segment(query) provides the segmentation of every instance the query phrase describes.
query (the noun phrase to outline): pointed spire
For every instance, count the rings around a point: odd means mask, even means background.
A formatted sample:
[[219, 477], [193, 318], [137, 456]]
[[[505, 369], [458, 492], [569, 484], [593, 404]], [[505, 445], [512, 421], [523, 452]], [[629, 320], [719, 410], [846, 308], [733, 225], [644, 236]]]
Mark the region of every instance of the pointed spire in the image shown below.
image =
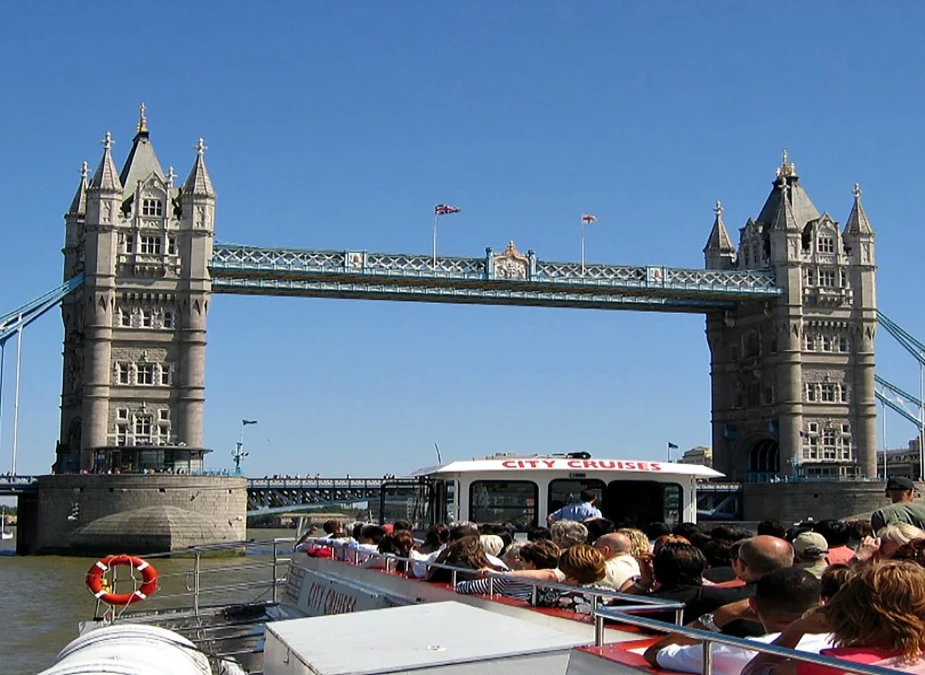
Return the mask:
[[202, 138], [199, 138], [196, 146], [197, 156], [195, 163], [190, 173], [181, 190], [183, 194], [213, 198], [216, 196], [207, 170], [204, 163], [204, 154], [207, 149]]
[[137, 133], [140, 134], [144, 133], [148, 133], [146, 115], [146, 106], [144, 102], [142, 102], [139, 107], [139, 121], [137, 127]]
[[771, 231], [800, 231], [800, 226], [794, 214], [789, 194], [790, 187], [785, 176], [781, 175], [779, 181], [778, 188], [780, 192], [780, 198], [777, 211], [771, 223]]
[[861, 202], [861, 197], [862, 191], [858, 182], [853, 189], [854, 203], [845, 226], [845, 234], [873, 234], [873, 231]]
[[86, 214], [87, 191], [89, 186], [88, 178], [89, 174], [88, 164], [85, 160], [82, 164], [80, 173], [81, 177], [80, 183], [77, 191], [68, 210], [68, 215], [82, 215]]
[[130, 151], [120, 174], [120, 180], [127, 190], [135, 191], [137, 182], [147, 179], [153, 173], [163, 180], [164, 175], [150, 140], [150, 136], [147, 125], [146, 105], [142, 102], [139, 107], [139, 121], [137, 127], [137, 132], [133, 140], [132, 147]]
[[735, 250], [730, 238], [722, 217], [723, 209], [721, 202], [717, 201], [714, 208], [715, 218], [713, 226], [703, 253], [714, 252], [733, 254]]
[[95, 189], [111, 191], [122, 191], [122, 184], [111, 155], [111, 148], [113, 144], [111, 133], [107, 131], [104, 138], [101, 142], [104, 148], [104, 153], [90, 183], [90, 187]]
[[165, 178], [167, 187], [174, 187], [174, 180], [178, 177], [174, 170], [174, 166], [170, 166], [167, 174]]

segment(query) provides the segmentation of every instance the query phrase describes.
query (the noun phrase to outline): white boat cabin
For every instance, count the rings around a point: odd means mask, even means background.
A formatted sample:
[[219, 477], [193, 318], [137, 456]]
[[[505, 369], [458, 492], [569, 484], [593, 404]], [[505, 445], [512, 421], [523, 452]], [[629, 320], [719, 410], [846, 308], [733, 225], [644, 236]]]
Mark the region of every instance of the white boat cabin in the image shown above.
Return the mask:
[[[513, 523], [520, 532], [547, 524], [547, 516], [565, 505], [578, 502], [581, 491], [591, 489], [597, 497], [597, 505], [604, 517], [619, 524], [632, 523], [639, 526], [658, 521], [669, 523], [696, 522], [697, 514], [696, 493], [697, 481], [722, 477], [721, 473], [704, 466], [668, 463], [649, 460], [595, 459], [585, 452], [568, 455], [546, 456], [498, 455], [488, 458], [454, 462], [418, 470], [411, 475], [418, 483], [413, 487], [404, 481], [383, 485], [381, 508], [383, 522], [406, 517], [421, 526], [462, 521], [480, 523]], [[409, 491], [415, 492], [414, 505], [408, 502]]]

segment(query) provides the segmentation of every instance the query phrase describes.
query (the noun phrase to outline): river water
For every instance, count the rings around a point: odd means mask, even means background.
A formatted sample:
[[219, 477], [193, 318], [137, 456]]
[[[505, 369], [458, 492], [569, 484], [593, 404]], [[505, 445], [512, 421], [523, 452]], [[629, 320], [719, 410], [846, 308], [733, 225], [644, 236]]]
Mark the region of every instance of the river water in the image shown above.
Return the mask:
[[[97, 558], [45, 556], [17, 556], [13, 554], [15, 539], [0, 541], [0, 605], [3, 612], [0, 639], [0, 672], [4, 675], [34, 675], [51, 666], [57, 653], [69, 642], [77, 637], [79, 621], [92, 619], [95, 603], [85, 584], [85, 574]], [[162, 579], [158, 592], [150, 601], [132, 607], [151, 609], [172, 605], [191, 605], [189, 598], [157, 600], [159, 596], [185, 592], [184, 573], [192, 568], [192, 560], [187, 558], [151, 559]], [[271, 580], [272, 566], [249, 570], [229, 570], [242, 565], [242, 558], [203, 559], [202, 587], [206, 588], [229, 580]], [[230, 597], [219, 594], [203, 597], [202, 603], [241, 602], [268, 596], [262, 589], [238, 591]], [[270, 540], [275, 537], [293, 537], [294, 530], [255, 529], [248, 531], [248, 537], [259, 541]], [[266, 558], [259, 556], [248, 558], [248, 563], [271, 559], [270, 554]]]

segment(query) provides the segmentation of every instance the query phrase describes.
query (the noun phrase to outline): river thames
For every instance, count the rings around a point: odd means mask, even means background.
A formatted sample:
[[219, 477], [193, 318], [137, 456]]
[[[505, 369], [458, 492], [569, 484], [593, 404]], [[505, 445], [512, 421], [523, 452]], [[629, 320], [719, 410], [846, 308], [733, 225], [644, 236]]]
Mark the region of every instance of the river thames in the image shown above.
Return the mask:
[[[0, 541], [0, 579], [2, 583], [2, 605], [5, 616], [0, 654], [0, 672], [11, 675], [33, 675], [50, 667], [59, 651], [69, 642], [77, 637], [79, 622], [91, 619], [94, 611], [94, 600], [85, 584], [85, 574], [96, 558], [45, 556], [17, 556], [13, 553], [15, 540]], [[203, 587], [222, 583], [222, 568], [239, 567], [241, 558], [203, 559], [203, 570], [214, 571], [203, 575]], [[174, 558], [153, 561], [161, 576], [185, 572], [193, 566], [190, 558]], [[215, 595], [203, 598], [202, 603], [239, 602], [269, 595], [255, 588], [245, 598], [240, 591], [230, 596]], [[242, 580], [271, 579], [272, 573], [269, 566], [258, 570], [228, 572], [226, 579]], [[293, 536], [294, 530], [256, 529], [248, 531], [248, 537], [261, 541]], [[185, 591], [184, 579], [181, 575], [164, 580], [157, 593], [166, 595]]]

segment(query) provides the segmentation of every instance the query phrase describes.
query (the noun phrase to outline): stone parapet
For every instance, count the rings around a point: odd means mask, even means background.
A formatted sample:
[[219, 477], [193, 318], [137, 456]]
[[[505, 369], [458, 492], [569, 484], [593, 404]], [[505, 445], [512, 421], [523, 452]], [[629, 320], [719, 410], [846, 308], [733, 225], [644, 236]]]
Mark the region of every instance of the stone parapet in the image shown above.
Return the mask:
[[[743, 499], [744, 521], [776, 520], [787, 523], [803, 521], [810, 517], [817, 521], [825, 519], [842, 519], [853, 516], [868, 516], [874, 511], [890, 504], [885, 495], [885, 483], [848, 481], [844, 482], [816, 482], [743, 484]], [[919, 485], [920, 490], [925, 486]]]
[[247, 484], [245, 478], [233, 476], [127, 475], [71, 475], [40, 476], [34, 530], [20, 539], [20, 553], [51, 553], [76, 555], [106, 553], [145, 553], [182, 550], [190, 546], [241, 541], [246, 537]]

